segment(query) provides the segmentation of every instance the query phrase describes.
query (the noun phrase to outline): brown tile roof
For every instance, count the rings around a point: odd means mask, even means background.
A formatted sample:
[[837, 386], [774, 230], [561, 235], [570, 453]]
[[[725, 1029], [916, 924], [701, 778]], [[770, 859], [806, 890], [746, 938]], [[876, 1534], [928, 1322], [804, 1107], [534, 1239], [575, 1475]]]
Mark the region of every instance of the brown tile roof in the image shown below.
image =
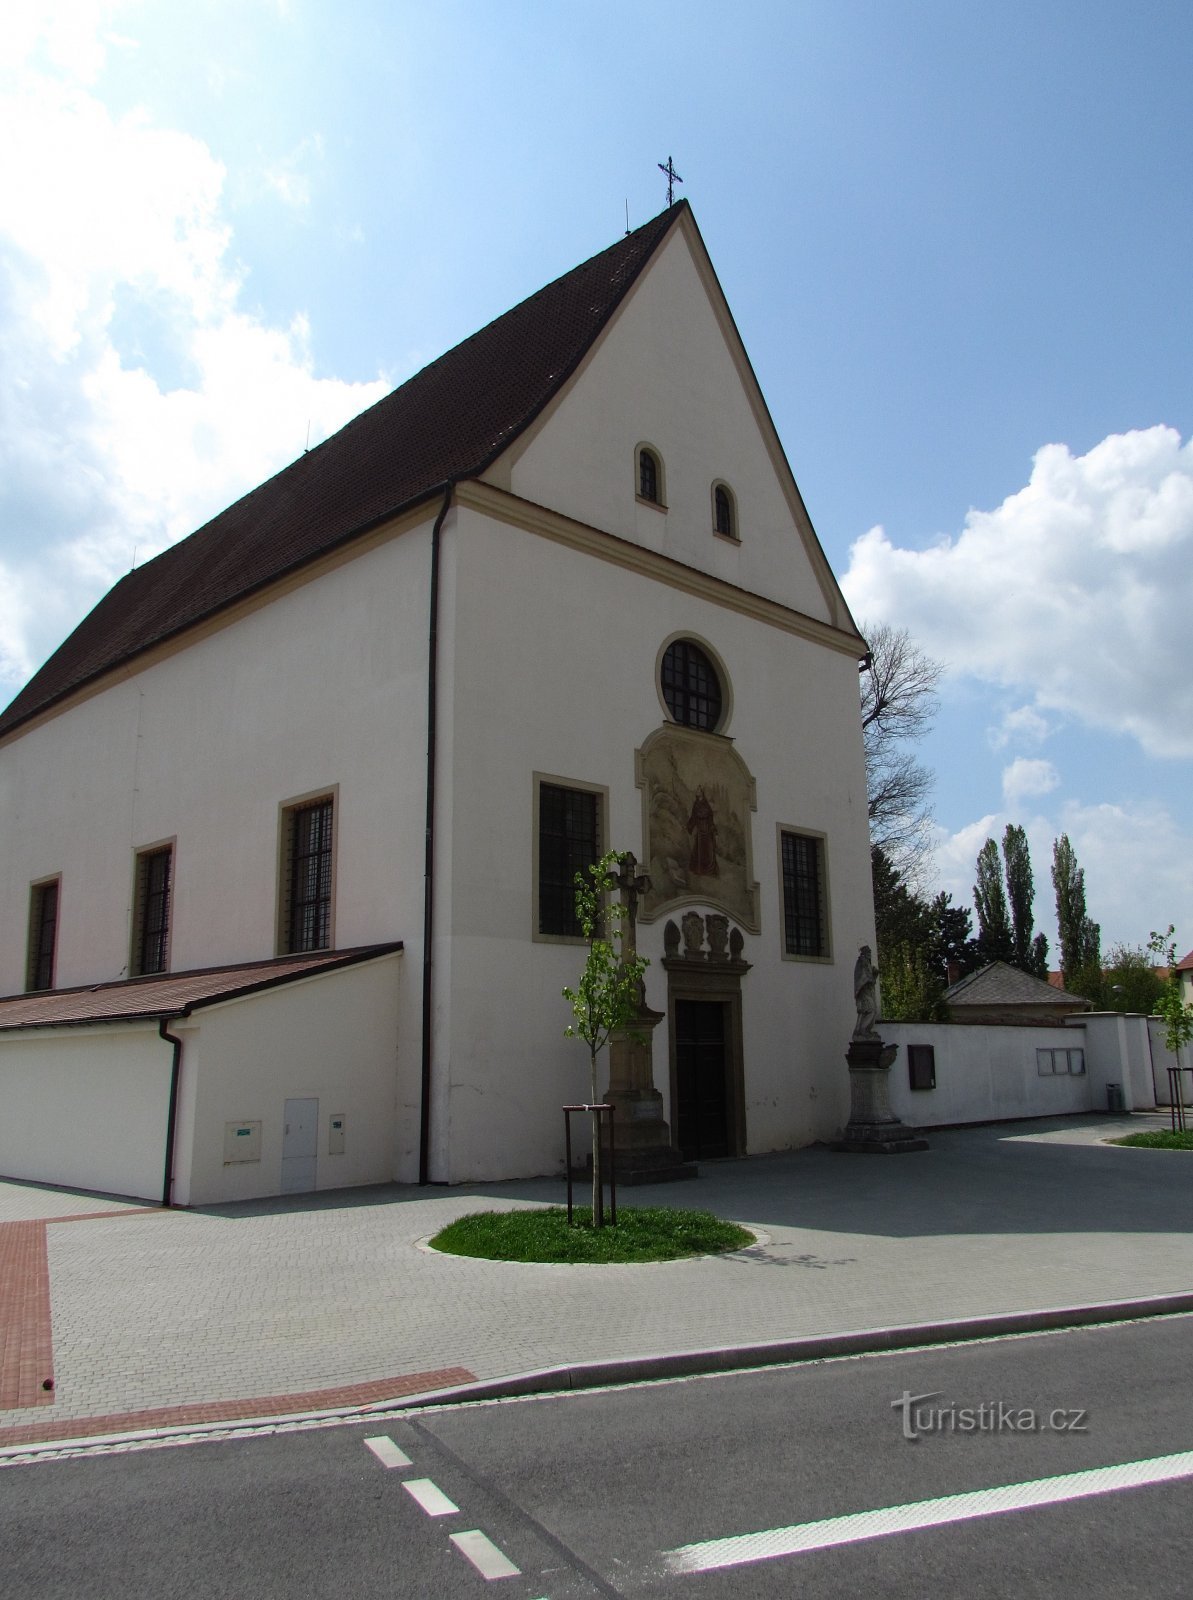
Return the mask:
[[105, 672], [333, 549], [440, 493], [447, 483], [477, 476], [534, 420], [570, 377], [687, 204], [682, 200], [605, 251], [556, 280], [423, 369], [409, 381], [188, 537], [120, 580], [0, 715], [1, 736]]
[[334, 951], [322, 951], [236, 965], [115, 981], [90, 987], [47, 991], [0, 998], [0, 1031], [185, 1016], [201, 1007], [371, 960], [403, 949], [401, 942]]

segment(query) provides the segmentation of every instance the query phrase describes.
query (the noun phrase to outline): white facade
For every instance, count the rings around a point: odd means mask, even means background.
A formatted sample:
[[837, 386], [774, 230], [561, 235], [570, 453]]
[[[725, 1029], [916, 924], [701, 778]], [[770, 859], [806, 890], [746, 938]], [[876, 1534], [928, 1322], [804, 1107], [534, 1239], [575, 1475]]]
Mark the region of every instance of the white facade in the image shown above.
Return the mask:
[[[696, 641], [720, 667], [727, 712], [713, 739], [729, 740], [755, 782], [756, 810], [747, 818], [759, 911], [757, 931], [744, 929], [740, 1066], [746, 1151], [768, 1151], [835, 1136], [847, 1112], [853, 957], [874, 935], [857, 677], [862, 645], [815, 538], [692, 223], [682, 217], [561, 393], [480, 477], [456, 486], [440, 531], [428, 1177], [451, 1182], [558, 1171], [562, 1156], [562, 1102], [586, 1097], [586, 1052], [562, 1035], [569, 1013], [559, 991], [578, 976], [584, 948], [537, 938], [535, 796], [542, 775], [601, 791], [608, 845], [648, 855], [634, 753], [669, 719], [659, 680], [661, 650], [676, 637]], [[175, 1198], [192, 1204], [273, 1192], [281, 1102], [303, 1094], [352, 1119], [352, 1159], [320, 1165], [318, 1184], [418, 1178], [421, 1117], [423, 910], [433, 504], [385, 524], [101, 679], [0, 742], [0, 995], [25, 989], [30, 885], [59, 877], [55, 988], [111, 981], [129, 972], [137, 851], [168, 841], [174, 851], [168, 963], [172, 972], [264, 958], [277, 949], [281, 809], [307, 796], [334, 796], [333, 947], [402, 940], [403, 957], [204, 1011], [186, 1022]], [[806, 832], [822, 842], [827, 944], [814, 960], [785, 953], [779, 830]], [[650, 1005], [668, 1010], [663, 914], [639, 926]], [[261, 1120], [266, 1154], [251, 1175], [221, 1158], [225, 1122]], [[662, 506], [636, 494], [637, 451], [647, 444], [664, 472]], [[77, 1074], [114, 1072], [111, 1051], [76, 1029]], [[732, 491], [737, 540], [713, 532], [716, 483]], [[655, 1037], [655, 1079], [673, 1118], [666, 1029]], [[363, 1035], [349, 980], [371, 986], [371, 1026]], [[140, 1165], [128, 1181], [92, 1185], [149, 1194]], [[335, 995], [334, 1007], [305, 1014], [299, 996]], [[289, 1027], [313, 1042], [304, 1054], [284, 1047]], [[134, 1074], [142, 1030], [124, 1030]], [[9, 1057], [26, 1049], [24, 1032], [6, 1041]], [[335, 1095], [336, 1072], [357, 1096]]]

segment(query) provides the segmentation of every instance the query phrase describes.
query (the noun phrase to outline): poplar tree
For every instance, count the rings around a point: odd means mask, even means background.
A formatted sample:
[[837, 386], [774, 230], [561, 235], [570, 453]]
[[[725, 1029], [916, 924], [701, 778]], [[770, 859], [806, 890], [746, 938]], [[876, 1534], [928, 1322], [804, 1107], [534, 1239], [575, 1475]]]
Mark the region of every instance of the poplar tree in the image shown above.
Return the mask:
[[1003, 869], [997, 842], [988, 837], [977, 857], [974, 901], [978, 922], [977, 942], [984, 960], [1009, 962], [1013, 955], [1013, 939], [1004, 884]]
[[1026, 831], [1022, 826], [1008, 824], [1004, 834], [1003, 851], [1007, 891], [1011, 919], [1012, 965], [1046, 981], [1048, 944], [1044, 934], [1034, 934], [1034, 880]]
[[1056, 899], [1056, 913], [1060, 946], [1061, 966], [1067, 989], [1072, 983], [1089, 983], [1101, 972], [1100, 927], [1087, 915], [1083, 870], [1078, 864], [1076, 854], [1067, 835], [1054, 841], [1052, 875]]

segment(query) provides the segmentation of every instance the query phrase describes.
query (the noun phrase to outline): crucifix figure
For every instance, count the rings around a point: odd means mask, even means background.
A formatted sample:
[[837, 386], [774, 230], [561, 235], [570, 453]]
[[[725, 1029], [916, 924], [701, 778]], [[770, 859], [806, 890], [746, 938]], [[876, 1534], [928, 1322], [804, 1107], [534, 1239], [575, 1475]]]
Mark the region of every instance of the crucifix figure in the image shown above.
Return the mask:
[[660, 170], [666, 174], [668, 181], [668, 193], [667, 202], [669, 208], [674, 202], [674, 185], [678, 183], [682, 184], [683, 180], [674, 168], [672, 159], [669, 155], [666, 165], [661, 163], [657, 164]]
[[614, 880], [620, 892], [626, 911], [626, 928], [622, 940], [623, 955], [632, 958], [636, 953], [636, 927], [639, 898], [649, 892], [652, 879], [645, 873], [639, 873], [637, 860], [632, 852], [626, 852], [621, 860], [620, 869]]

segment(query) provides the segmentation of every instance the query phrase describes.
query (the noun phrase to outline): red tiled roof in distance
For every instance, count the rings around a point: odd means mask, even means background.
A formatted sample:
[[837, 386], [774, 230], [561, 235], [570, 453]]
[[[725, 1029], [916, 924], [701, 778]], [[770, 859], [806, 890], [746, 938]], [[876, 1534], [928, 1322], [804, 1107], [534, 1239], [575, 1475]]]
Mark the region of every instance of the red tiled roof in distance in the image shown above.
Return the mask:
[[447, 483], [479, 476], [538, 415], [578, 366], [688, 202], [680, 201], [611, 247], [548, 285], [433, 362], [400, 387], [188, 537], [120, 580], [0, 715], [1, 736], [100, 675], [342, 544], [437, 495]]
[[0, 998], [0, 1032], [20, 1028], [66, 1026], [183, 1016], [200, 1007], [364, 962], [403, 950], [400, 941], [337, 951], [327, 950], [286, 956], [256, 962], [108, 982], [91, 987], [43, 991]]

